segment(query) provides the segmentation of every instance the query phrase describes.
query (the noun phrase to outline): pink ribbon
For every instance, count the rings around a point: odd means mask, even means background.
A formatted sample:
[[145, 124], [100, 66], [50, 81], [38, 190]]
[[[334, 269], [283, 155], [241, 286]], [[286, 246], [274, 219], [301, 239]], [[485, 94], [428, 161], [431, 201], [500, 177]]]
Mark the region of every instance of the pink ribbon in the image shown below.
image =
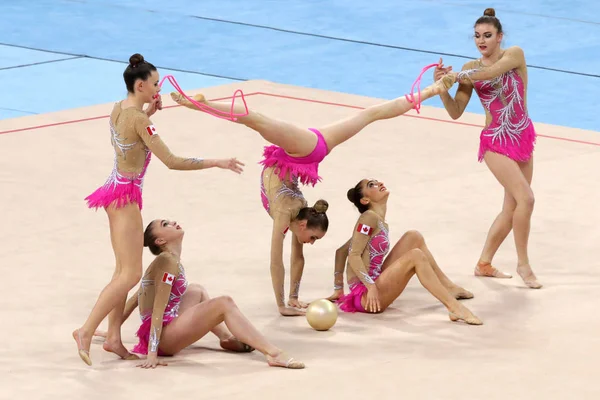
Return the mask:
[[[162, 86], [164, 81], [168, 80], [175, 89], [184, 97], [202, 111], [206, 112], [210, 114], [219, 118], [226, 119], [232, 121], [237, 121], [236, 117], [247, 116], [249, 112], [245, 99], [243, 92], [239, 89], [235, 91], [233, 97], [232, 96], [231, 110], [229, 113], [219, 110], [213, 108], [207, 105], [198, 102], [192, 98], [186, 95], [180, 87], [175, 79], [172, 75], [167, 75], [160, 81], [159, 86], [163, 87]], [[241, 98], [245, 108], [245, 113], [240, 114], [236, 114], [233, 112], [236, 99], [238, 95], [238, 91], [241, 96]]]
[[[408, 101], [416, 105], [414, 107], [418, 114], [420, 113], [421, 99], [421, 94], [420, 85], [423, 74], [430, 68], [438, 66], [440, 64], [436, 63], [435, 64], [431, 64], [424, 67], [412, 86], [410, 94], [405, 96]], [[418, 95], [418, 100], [415, 104], [414, 93], [414, 89], [417, 85]]]

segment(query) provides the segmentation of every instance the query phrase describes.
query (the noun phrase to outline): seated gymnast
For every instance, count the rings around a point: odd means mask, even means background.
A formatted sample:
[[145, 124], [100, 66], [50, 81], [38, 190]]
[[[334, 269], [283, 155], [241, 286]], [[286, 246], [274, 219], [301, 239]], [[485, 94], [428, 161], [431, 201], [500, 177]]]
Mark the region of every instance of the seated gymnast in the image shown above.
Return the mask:
[[[449, 310], [449, 318], [453, 321], [461, 320], [473, 325], [481, 325], [482, 321], [456, 299], [472, 298], [473, 294], [455, 284], [442, 272], [428, 248], [422, 235], [416, 231], [406, 231], [387, 256], [390, 247], [387, 224], [385, 220], [389, 193], [383, 182], [371, 179], [364, 179], [347, 192], [347, 197], [357, 208], [360, 214], [354, 228], [352, 238], [336, 251], [336, 266], [334, 274], [335, 284], [335, 293], [328, 298], [333, 301], [337, 300], [341, 310], [347, 312], [381, 313], [400, 296], [410, 279], [416, 274], [422, 285], [441, 302]], [[343, 295], [343, 273], [347, 255], [348, 267], [346, 271], [350, 294]]]
[[[176, 222], [167, 220], [154, 220], [147, 227], [144, 233], [144, 244], [156, 257], [144, 273], [137, 296], [142, 323], [136, 334], [140, 341], [133, 349], [134, 353], [147, 355], [146, 360], [138, 366], [145, 368], [154, 368], [159, 365], [167, 365], [157, 356], [171, 356], [202, 338], [210, 331], [219, 337], [223, 348], [236, 351], [250, 351], [256, 349], [265, 355], [270, 366], [298, 369], [304, 368], [304, 364], [287, 355], [280, 349], [272, 344], [259, 332], [241, 312], [232, 298], [227, 295], [209, 299], [206, 292], [197, 288], [193, 293], [188, 293], [188, 284], [183, 266], [180, 261], [184, 231]], [[133, 309], [135, 301], [130, 298], [128, 308]], [[234, 337], [221, 325], [223, 321]]]
[[[222, 322], [210, 331], [219, 339], [221, 348], [231, 351], [238, 352], [251, 352], [256, 349], [236, 339]], [[206, 301], [211, 299], [208, 292], [201, 284], [188, 282], [184, 295], [181, 296], [181, 301], [179, 307], [179, 315], [187, 310], [192, 306]], [[140, 292], [139, 290], [127, 300], [123, 314], [122, 324], [127, 320], [133, 311], [139, 306], [138, 297]], [[96, 330], [94, 336], [106, 338], [108, 332], [100, 330]], [[111, 351], [105, 342], [103, 346], [106, 351]]]

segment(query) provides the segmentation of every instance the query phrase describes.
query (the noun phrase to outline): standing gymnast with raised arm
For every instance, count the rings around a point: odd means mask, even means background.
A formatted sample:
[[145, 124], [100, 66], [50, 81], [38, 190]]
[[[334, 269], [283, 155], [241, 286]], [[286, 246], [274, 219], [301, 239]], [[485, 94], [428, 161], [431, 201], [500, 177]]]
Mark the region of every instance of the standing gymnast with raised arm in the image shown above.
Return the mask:
[[[531, 268], [528, 252], [528, 247], [531, 219], [534, 207], [534, 196], [531, 186], [533, 171], [533, 155], [536, 132], [527, 110], [527, 67], [523, 50], [518, 45], [505, 49], [501, 48], [503, 33], [502, 26], [493, 9], [488, 7], [474, 25], [474, 41], [482, 57], [478, 60], [467, 62], [456, 76], [459, 84], [456, 94], [454, 98], [447, 93], [442, 93], [441, 98], [448, 113], [453, 119], [458, 119], [463, 113], [475, 89], [486, 112], [485, 128], [481, 132], [478, 159], [485, 162], [492, 173], [504, 189], [504, 199], [502, 209], [491, 226], [480, 257], [474, 271], [476, 276], [503, 278], [511, 278], [512, 276], [492, 266], [492, 259], [512, 228], [516, 247], [518, 260], [516, 270], [528, 287], [538, 289], [542, 287]], [[451, 67], [445, 69], [440, 59], [440, 66], [435, 69], [435, 80], [451, 71]]]

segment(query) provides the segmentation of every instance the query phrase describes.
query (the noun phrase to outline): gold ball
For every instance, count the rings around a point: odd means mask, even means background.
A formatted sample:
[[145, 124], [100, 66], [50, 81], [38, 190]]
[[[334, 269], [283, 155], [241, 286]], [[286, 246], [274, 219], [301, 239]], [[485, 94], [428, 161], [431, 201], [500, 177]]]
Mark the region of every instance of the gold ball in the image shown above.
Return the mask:
[[309, 324], [312, 328], [318, 331], [326, 331], [335, 325], [338, 315], [338, 311], [336, 305], [328, 300], [324, 299], [313, 301], [308, 307], [306, 313], [306, 317]]

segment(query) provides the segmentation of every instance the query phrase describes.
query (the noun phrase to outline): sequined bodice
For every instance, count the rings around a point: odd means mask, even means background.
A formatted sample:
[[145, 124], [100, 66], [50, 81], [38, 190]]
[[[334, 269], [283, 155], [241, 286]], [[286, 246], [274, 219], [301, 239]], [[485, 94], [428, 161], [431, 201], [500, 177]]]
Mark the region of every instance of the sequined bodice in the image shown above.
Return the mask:
[[[166, 307], [165, 306], [164, 316], [178, 317], [178, 314], [181, 300], [187, 289], [188, 283], [185, 275], [185, 271], [181, 263], [178, 264], [179, 270], [179, 274], [172, 284], [169, 300]], [[154, 279], [144, 277], [141, 282], [142, 290], [148, 287], [154, 285]], [[149, 312], [141, 316], [142, 321], [152, 316], [152, 308], [150, 308]]]
[[[131, 136], [138, 137], [130, 126], [133, 123], [129, 121], [134, 117], [121, 116], [121, 118], [127, 118], [128, 120], [124, 122], [118, 122], [125, 125], [120, 128], [125, 131], [126, 135], [120, 135], [112, 120], [109, 120], [109, 125], [111, 136], [111, 141], [114, 151], [114, 162], [113, 169], [109, 178], [109, 181], [114, 184], [127, 184], [133, 182], [141, 188], [145, 174], [151, 158], [151, 152], [140, 139], [132, 142], [127, 140]], [[144, 159], [141, 169], [139, 171], [140, 156], [143, 155]], [[136, 172], [128, 172], [132, 170]]]
[[525, 90], [523, 80], [515, 70], [511, 70], [491, 80], [477, 81], [474, 83], [475, 89], [480, 99], [483, 106], [491, 116], [492, 120], [488, 127], [484, 131], [484, 136], [491, 136], [493, 140], [500, 140], [502, 143], [515, 142], [523, 130], [528, 127], [531, 122], [526, 109], [524, 96]]
[[368, 245], [370, 263], [369, 266], [369, 275], [372, 279], [376, 279], [382, 272], [382, 266], [390, 247], [388, 230], [385, 226], [382, 221], [378, 221], [378, 227], [380, 231], [369, 240]]

